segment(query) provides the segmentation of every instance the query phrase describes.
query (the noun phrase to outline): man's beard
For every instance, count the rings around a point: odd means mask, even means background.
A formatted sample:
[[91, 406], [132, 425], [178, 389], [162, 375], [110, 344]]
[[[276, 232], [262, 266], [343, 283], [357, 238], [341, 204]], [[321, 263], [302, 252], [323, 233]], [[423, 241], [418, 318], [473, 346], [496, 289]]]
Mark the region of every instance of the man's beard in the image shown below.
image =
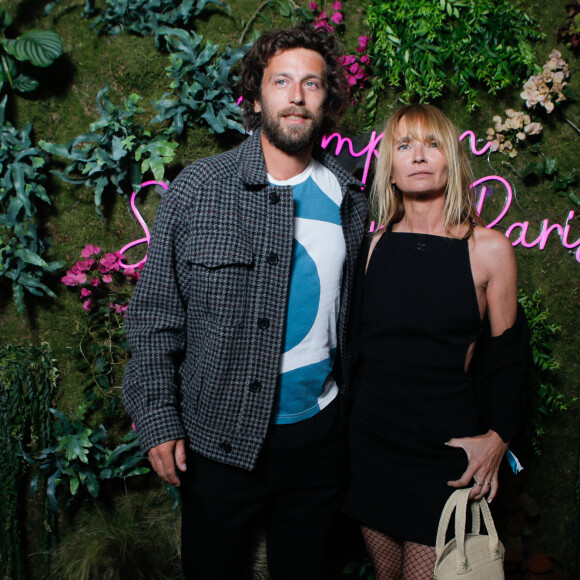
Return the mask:
[[[261, 128], [268, 141], [278, 149], [288, 154], [293, 154], [298, 153], [310, 147], [314, 142], [322, 133], [325, 117], [322, 111], [316, 115], [304, 108], [300, 107], [292, 107], [279, 112], [280, 113], [272, 113], [262, 102], [261, 121]], [[290, 124], [282, 126], [281, 117], [293, 114], [300, 115], [310, 120], [309, 123], [294, 126]]]

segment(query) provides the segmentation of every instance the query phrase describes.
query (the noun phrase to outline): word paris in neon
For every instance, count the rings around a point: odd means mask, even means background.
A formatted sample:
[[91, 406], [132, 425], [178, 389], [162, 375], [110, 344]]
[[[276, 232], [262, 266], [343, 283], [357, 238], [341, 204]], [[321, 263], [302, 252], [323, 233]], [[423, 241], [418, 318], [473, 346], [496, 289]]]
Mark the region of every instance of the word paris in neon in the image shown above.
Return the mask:
[[[512, 242], [513, 246], [521, 245], [527, 248], [537, 247], [543, 251], [552, 232], [556, 232], [564, 248], [575, 254], [576, 260], [580, 263], [580, 239], [574, 242], [569, 242], [570, 224], [575, 215], [575, 211], [570, 211], [563, 226], [556, 223], [550, 225], [548, 218], [542, 220], [540, 233], [535, 240], [528, 242], [527, 237], [529, 226], [529, 221], [512, 223], [506, 230], [506, 235], [509, 239], [513, 232], [519, 229], [521, 234]], [[327, 149], [332, 142], [336, 139], [335, 156], [339, 155], [346, 144], [348, 148], [348, 154], [354, 158], [364, 157], [362, 184], [366, 183], [373, 156], [378, 157], [377, 147], [384, 135], [372, 130], [368, 143], [360, 151], [356, 151], [351, 138], [335, 133], [323, 137], [321, 144], [322, 148]], [[505, 179], [499, 176], [491, 175], [477, 180], [470, 186], [473, 188], [481, 186], [481, 191], [476, 204], [478, 213], [481, 213], [486, 197], [489, 182], [500, 183], [506, 192], [505, 204], [495, 219], [486, 226], [490, 228], [496, 225], [503, 219], [510, 209], [513, 198], [513, 192], [511, 187]], [[143, 219], [135, 205], [136, 194], [134, 191], [130, 199], [130, 207], [140, 225], [143, 229], [145, 236], [126, 245], [119, 251], [122, 256], [131, 248], [145, 243], [149, 246], [150, 238], [150, 233], [146, 223]], [[492, 142], [488, 142], [480, 151], [476, 147], [476, 137], [472, 131], [466, 131], [460, 137], [460, 142], [469, 136], [471, 152], [475, 155], [481, 155], [487, 152]], [[146, 262], [146, 255], [140, 261], [132, 264], [127, 264], [121, 261], [118, 263], [124, 268], [135, 268]], [[167, 191], [168, 187], [164, 182], [152, 181], [145, 181], [141, 186], [159, 185]], [[374, 229], [373, 221], [370, 231]]]

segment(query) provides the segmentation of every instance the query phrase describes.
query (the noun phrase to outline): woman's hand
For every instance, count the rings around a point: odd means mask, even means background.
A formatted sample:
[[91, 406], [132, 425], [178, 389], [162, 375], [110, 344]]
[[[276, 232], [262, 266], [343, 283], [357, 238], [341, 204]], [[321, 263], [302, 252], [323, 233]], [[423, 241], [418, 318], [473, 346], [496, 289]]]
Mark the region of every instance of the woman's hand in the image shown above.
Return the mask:
[[459, 488], [468, 486], [472, 479], [476, 482], [470, 494], [470, 499], [480, 499], [489, 493], [487, 500], [489, 504], [496, 496], [498, 489], [498, 474], [499, 466], [508, 446], [495, 431], [489, 430], [486, 434], [473, 437], [453, 438], [446, 442], [448, 446], [464, 449], [468, 458], [468, 464], [467, 468], [459, 480], [447, 482], [449, 486]]

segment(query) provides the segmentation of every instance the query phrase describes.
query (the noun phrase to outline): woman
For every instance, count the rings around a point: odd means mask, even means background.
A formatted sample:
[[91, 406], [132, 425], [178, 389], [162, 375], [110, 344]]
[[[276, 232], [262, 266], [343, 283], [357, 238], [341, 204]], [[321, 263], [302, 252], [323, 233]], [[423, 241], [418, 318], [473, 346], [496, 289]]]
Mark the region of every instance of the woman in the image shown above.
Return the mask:
[[[455, 126], [435, 107], [417, 104], [402, 108], [388, 122], [382, 142], [371, 194], [378, 210], [378, 227], [361, 262], [360, 304], [355, 308], [354, 339], [357, 356], [350, 433], [352, 480], [344, 510], [361, 523], [364, 539], [375, 568], [377, 580], [433, 578], [436, 531], [442, 507], [454, 488], [474, 485], [471, 497], [493, 499], [498, 491], [498, 468], [514, 430], [514, 410], [517, 406], [517, 389], [503, 386], [521, 383], [521, 364], [499, 359], [514, 341], [517, 310], [516, 264], [512, 245], [503, 234], [480, 226], [470, 185], [473, 178]], [[488, 345], [477, 363], [486, 376], [474, 377], [470, 371], [476, 343]], [[490, 338], [483, 338], [484, 319], [489, 320]], [[493, 397], [489, 397], [489, 384], [493, 384]]]

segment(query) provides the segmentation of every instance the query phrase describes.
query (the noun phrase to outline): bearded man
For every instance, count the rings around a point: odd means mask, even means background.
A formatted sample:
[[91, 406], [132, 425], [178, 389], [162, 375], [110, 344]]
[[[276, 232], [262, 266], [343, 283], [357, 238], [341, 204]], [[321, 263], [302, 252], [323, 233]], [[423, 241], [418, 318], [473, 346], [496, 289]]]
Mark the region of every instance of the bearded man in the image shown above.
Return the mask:
[[259, 38], [242, 62], [243, 112], [250, 137], [236, 150], [194, 162], [179, 174], [163, 198], [153, 229], [147, 261], [126, 315], [126, 334], [133, 353], [124, 380], [124, 403], [135, 422], [141, 445], [159, 477], [180, 487], [182, 499], [182, 562], [186, 578], [230, 580], [244, 578], [252, 533], [258, 519], [266, 528], [269, 573], [274, 580], [320, 580], [326, 577], [328, 538], [344, 492], [346, 464], [343, 409], [350, 379], [344, 351], [354, 269], [367, 218], [367, 208], [360, 184], [315, 144], [341, 114], [348, 102], [348, 88], [335, 37], [322, 30], [299, 29], [269, 31]]

